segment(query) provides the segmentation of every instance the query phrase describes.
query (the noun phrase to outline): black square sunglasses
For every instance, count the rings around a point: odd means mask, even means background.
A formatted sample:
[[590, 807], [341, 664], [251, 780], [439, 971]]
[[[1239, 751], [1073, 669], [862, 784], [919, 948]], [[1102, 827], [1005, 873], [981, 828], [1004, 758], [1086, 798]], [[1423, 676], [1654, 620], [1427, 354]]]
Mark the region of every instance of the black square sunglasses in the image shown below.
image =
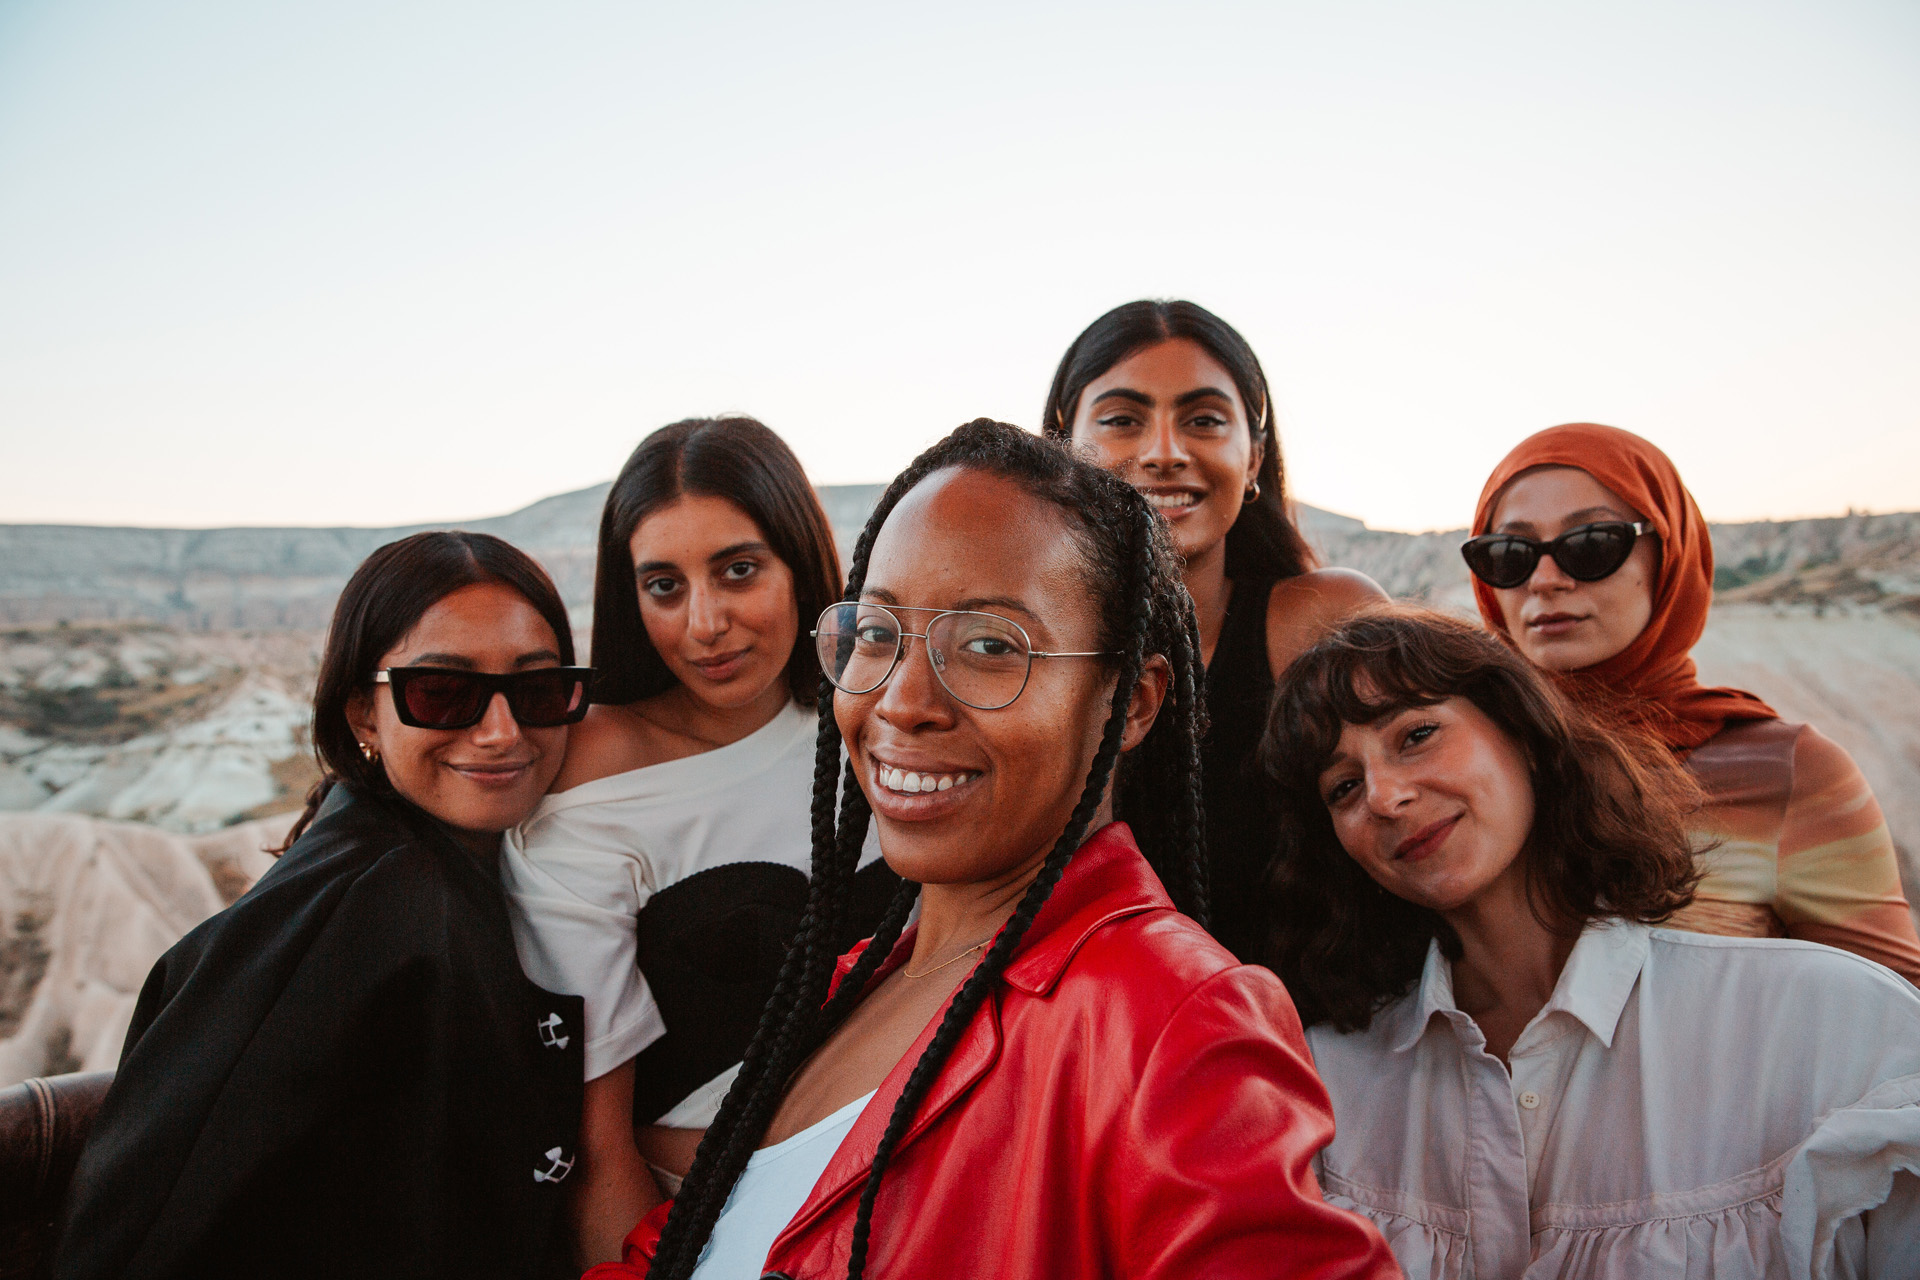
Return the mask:
[[1542, 557], [1551, 557], [1560, 570], [1578, 582], [1595, 582], [1610, 576], [1626, 562], [1638, 537], [1653, 531], [1645, 522], [1605, 521], [1578, 526], [1547, 542], [1513, 534], [1489, 534], [1470, 539], [1460, 546], [1461, 553], [1472, 573], [1487, 585], [1501, 589], [1517, 588], [1529, 580]]
[[482, 721], [495, 693], [504, 694], [514, 719], [524, 728], [546, 728], [579, 722], [587, 712], [591, 667], [546, 667], [505, 674], [496, 674], [427, 666], [406, 666], [376, 670], [373, 681], [390, 685], [396, 714], [403, 724], [418, 728], [445, 730], [468, 728]]

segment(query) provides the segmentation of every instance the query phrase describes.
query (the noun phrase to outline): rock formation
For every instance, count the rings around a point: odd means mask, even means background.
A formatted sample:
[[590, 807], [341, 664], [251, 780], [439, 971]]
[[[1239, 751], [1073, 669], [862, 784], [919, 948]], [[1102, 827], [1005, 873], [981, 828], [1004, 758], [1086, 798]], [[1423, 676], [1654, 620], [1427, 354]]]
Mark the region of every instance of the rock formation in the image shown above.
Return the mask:
[[246, 823], [199, 839], [182, 838], [150, 827], [65, 814], [0, 814], [0, 1088], [37, 1074], [113, 1068], [139, 991], [151, 965], [180, 936], [242, 892], [271, 863], [263, 848], [283, 837], [292, 816]]

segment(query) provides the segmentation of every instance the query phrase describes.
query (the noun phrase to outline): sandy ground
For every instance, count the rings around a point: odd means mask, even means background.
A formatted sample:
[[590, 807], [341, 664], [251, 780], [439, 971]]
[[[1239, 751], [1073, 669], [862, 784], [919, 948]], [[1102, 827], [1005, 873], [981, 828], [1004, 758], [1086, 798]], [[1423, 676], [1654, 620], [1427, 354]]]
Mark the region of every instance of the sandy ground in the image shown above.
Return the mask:
[[1786, 719], [1810, 723], [1850, 752], [1873, 787], [1901, 853], [1903, 879], [1910, 902], [1920, 902], [1920, 626], [1907, 615], [1863, 610], [1792, 608], [1724, 604], [1716, 606], [1695, 656], [1703, 683], [1747, 688], [1763, 697]]

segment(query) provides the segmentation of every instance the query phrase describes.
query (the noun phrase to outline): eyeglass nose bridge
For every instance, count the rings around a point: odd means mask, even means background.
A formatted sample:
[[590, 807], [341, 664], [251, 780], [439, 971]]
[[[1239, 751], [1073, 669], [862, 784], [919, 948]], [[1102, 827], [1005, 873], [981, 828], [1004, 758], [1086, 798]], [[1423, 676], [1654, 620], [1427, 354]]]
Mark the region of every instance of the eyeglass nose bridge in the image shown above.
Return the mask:
[[938, 676], [948, 667], [945, 651], [932, 645], [930, 637], [924, 633], [914, 633], [902, 631], [898, 634], [896, 658], [894, 664], [895, 668], [905, 660], [907, 647], [904, 642], [911, 638], [921, 639], [929, 662]]

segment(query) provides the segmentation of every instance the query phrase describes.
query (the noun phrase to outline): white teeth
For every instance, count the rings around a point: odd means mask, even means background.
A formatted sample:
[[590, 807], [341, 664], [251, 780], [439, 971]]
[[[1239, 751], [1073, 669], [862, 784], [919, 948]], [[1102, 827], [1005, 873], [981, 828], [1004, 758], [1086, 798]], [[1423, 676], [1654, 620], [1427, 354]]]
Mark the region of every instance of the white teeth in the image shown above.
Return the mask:
[[1179, 508], [1194, 505], [1197, 501], [1197, 496], [1191, 493], [1150, 493], [1146, 495], [1150, 504], [1158, 509]]
[[978, 775], [969, 771], [950, 775], [935, 775], [906, 771], [888, 766], [877, 766], [876, 775], [880, 785], [892, 791], [904, 794], [923, 794], [947, 790], [971, 780]]

